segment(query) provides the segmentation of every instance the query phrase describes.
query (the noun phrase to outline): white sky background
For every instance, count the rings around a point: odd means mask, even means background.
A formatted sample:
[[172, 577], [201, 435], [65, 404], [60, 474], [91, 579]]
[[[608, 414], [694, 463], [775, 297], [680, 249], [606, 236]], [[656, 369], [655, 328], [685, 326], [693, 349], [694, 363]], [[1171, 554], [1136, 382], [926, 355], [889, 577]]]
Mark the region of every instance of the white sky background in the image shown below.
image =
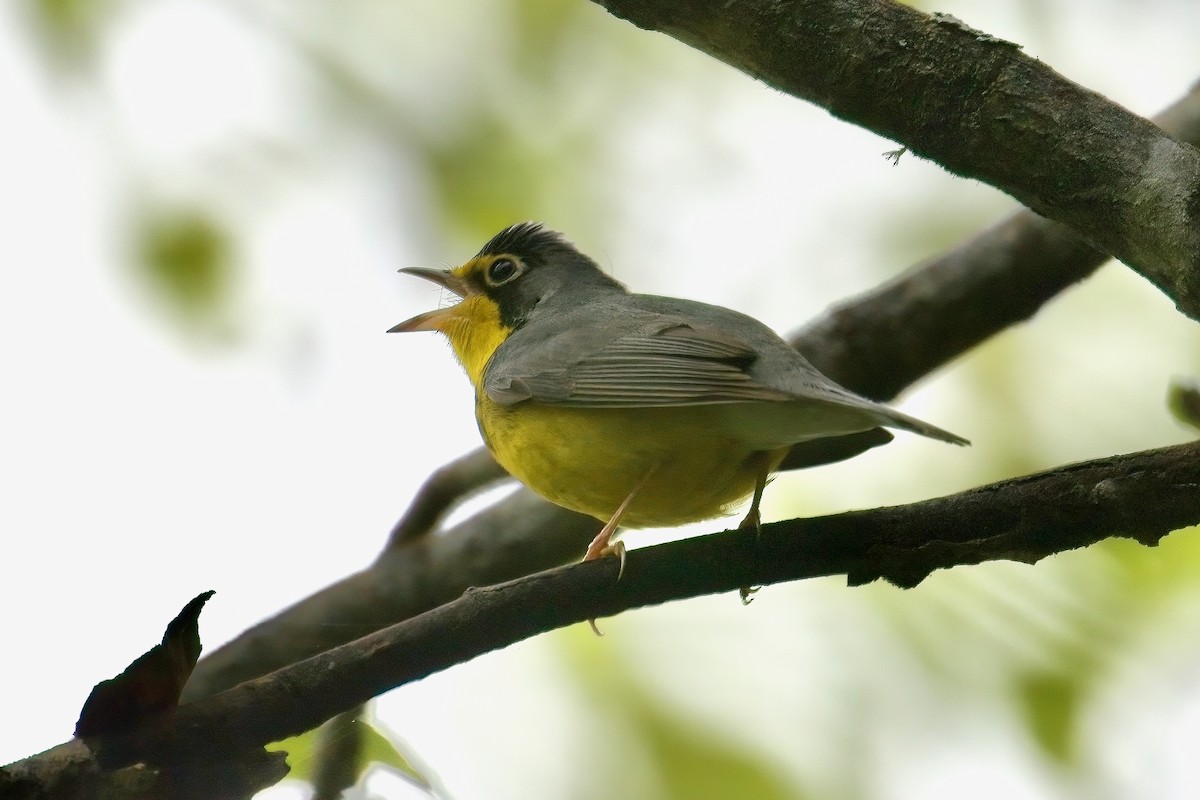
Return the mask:
[[[0, 152], [0, 527], [7, 543], [0, 565], [0, 619], [9, 648], [0, 693], [0, 764], [68, 739], [88, 690], [154, 644], [181, 605], [206, 588], [218, 591], [201, 616], [201, 636], [210, 650], [265, 616], [368, 563], [426, 473], [477, 444], [469, 390], [447, 347], [433, 336], [384, 336], [387, 327], [440, 301], [428, 285], [394, 274], [401, 265], [458, 263], [475, 249], [449, 250], [427, 206], [420, 175], [385, 172], [371, 142], [347, 140], [298, 171], [256, 177], [234, 201], [253, 211], [235, 348], [205, 345], [176, 334], [131, 280], [113, 233], [123, 192], [152, 172], [177, 170], [180, 186], [202, 186], [223, 169], [222, 142], [230, 137], [281, 138], [301, 149], [321, 150], [303, 109], [288, 101], [304, 74], [276, 44], [223, 5], [173, 0], [141, 7], [122, 21], [106, 49], [95, 97], [55, 82], [44, 70], [12, 3], [0, 5], [0, 94], [6, 107]], [[1010, 207], [1008, 199], [906, 155], [896, 168], [879, 156], [892, 145], [732, 73], [719, 78], [701, 114], [664, 81], [658, 98], [627, 109], [613, 144], [623, 160], [606, 190], [620, 197], [615, 237], [604, 243], [566, 232], [633, 288], [728, 304], [786, 330], [924, 254], [880, 252], [880, 243], [920, 241], [888, 229], [968, 207], [989, 221]], [[541, 638], [395, 692], [379, 703], [380, 712], [460, 799], [568, 796], [584, 768], [577, 720], [598, 707], [569, 677], [562, 643], [645, 665], [642, 685], [677, 700], [690, 713], [776, 755], [785, 774], [810, 777], [829, 756], [802, 722], [835, 717], [844, 710], [795, 686], [798, 674], [840, 676], [836, 662], [858, 645], [825, 641], [844, 625], [869, 625], [860, 609], [831, 601], [846, 590], [833, 582], [766, 592], [747, 610], [727, 596], [638, 613], [605, 623], [610, 636], [594, 642], [576, 630]], [[969, 364], [945, 371], [902, 402], [905, 409], [975, 440], [976, 448], [946, 454], [939, 445], [903, 437], [881, 453], [777, 483], [768, 493], [767, 518], [793, 513], [784, 484], [806, 497], [805, 513], [901, 502], [972, 485], [988, 478], [989, 424], [1017, 397], [1047, 465], [1183, 440], [1161, 408], [1168, 378], [1196, 372], [1197, 331], [1145, 283], [1112, 266], [1009, 340], [1022, 364], [1007, 395], [993, 399], [972, 386]], [[1200, 9], [1189, 3], [1056, 3], [947, 3], [939, 7], [992, 34], [1013, 39], [1063, 73], [1141, 113], [1152, 113], [1179, 96], [1200, 73]], [[925, 712], [936, 724], [909, 731], [923, 697], [891, 698], [880, 684], [860, 693], [895, 724], [866, 748], [898, 783], [863, 787], [874, 797], [976, 797], [1066, 797], [1079, 790], [1044, 772], [993, 708], [992, 727], [979, 727], [976, 707]], [[1200, 663], [1167, 659], [1192, 700], [1165, 710], [1156, 734], [1183, 743], [1200, 727]], [[1185, 797], [1198, 783], [1187, 748], [1179, 747], [1152, 797]], [[438, 37], [470, 36], [471, 2], [440, 19]], [[679, 144], [679, 117], [710, 123], [701, 140]], [[753, 685], [728, 686], [746, 652], [755, 652]], [[588, 722], [601, 742], [621, 724], [600, 714]], [[1072, 311], [1087, 306], [1104, 324], [1079, 330]], [[1113, 766], [1114, 780], [1139, 780], [1137, 763]], [[380, 185], [381, 173], [413, 185], [406, 195]], [[631, 780], [653, 770], [621, 754]], [[378, 793], [405, 796], [381, 778]], [[683, 54], [680, 73], [703, 57]], [[511, 715], [538, 723], [513, 730]], [[633, 533], [633, 548], [656, 537]]]

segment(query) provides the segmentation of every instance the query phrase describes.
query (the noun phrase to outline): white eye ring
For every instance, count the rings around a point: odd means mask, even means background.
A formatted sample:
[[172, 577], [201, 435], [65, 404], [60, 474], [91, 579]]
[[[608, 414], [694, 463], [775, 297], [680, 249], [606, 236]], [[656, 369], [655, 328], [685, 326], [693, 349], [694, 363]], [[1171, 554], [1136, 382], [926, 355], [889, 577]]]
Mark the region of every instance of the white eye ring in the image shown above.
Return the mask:
[[524, 272], [523, 265], [511, 258], [501, 257], [489, 264], [485, 272], [485, 279], [490, 286], [500, 286], [513, 280]]

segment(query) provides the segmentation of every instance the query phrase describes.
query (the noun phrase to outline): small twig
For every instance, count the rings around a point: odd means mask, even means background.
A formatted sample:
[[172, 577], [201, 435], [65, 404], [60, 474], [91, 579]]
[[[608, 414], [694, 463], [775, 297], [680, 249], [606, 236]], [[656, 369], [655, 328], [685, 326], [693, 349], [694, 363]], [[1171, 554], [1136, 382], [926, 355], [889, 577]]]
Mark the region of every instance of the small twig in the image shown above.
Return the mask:
[[478, 448], [433, 472], [417, 492], [407, 511], [393, 527], [384, 551], [395, 549], [430, 532], [450, 509], [484, 487], [509, 476], [485, 448]]

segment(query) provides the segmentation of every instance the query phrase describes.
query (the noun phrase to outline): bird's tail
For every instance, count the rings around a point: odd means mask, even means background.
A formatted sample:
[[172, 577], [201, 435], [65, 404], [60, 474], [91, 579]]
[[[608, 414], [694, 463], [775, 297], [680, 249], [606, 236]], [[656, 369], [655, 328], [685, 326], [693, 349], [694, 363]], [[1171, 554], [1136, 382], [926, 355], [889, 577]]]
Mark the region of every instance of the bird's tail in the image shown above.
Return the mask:
[[885, 426], [904, 430], [941, 441], [963, 446], [970, 445], [970, 441], [964, 438], [916, 418], [882, 405], [874, 407], [879, 422]]

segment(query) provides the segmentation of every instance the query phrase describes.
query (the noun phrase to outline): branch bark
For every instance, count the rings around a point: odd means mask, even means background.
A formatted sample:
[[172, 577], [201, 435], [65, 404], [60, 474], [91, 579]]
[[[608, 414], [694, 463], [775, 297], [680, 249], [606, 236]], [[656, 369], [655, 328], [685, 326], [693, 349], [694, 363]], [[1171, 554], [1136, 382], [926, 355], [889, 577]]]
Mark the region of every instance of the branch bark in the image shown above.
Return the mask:
[[956, 174], [990, 183], [1040, 214], [1071, 226], [1095, 247], [1127, 263], [1171, 297], [1183, 313], [1200, 320], [1200, 152], [1165, 135], [1159, 127], [1060, 75], [1011, 43], [986, 35], [947, 15], [929, 15], [891, 0], [742, 0], [594, 0], [612, 13], [642, 28], [663, 32], [780, 90], [823, 107], [843, 119], [894, 140]]
[[1118, 535], [1153, 544], [1170, 531], [1200, 522], [1200, 441], [1189, 444], [1086, 462], [910, 505], [768, 524], [759, 536], [737, 529], [629, 552], [623, 577], [618, 580], [616, 558], [575, 564], [465, 593], [459, 599], [373, 634], [178, 709], [128, 732], [70, 743], [0, 770], [0, 788], [36, 783], [50, 757], [59, 776], [67, 763], [80, 775], [142, 763], [210, 763], [231, 752], [243, 753], [308, 729], [383, 692], [496, 649], [556, 628], [634, 608], [702, 595], [819, 576], [845, 574], [855, 585], [883, 577], [902, 586], [913, 586], [936, 569], [997, 559], [1028, 562]]

